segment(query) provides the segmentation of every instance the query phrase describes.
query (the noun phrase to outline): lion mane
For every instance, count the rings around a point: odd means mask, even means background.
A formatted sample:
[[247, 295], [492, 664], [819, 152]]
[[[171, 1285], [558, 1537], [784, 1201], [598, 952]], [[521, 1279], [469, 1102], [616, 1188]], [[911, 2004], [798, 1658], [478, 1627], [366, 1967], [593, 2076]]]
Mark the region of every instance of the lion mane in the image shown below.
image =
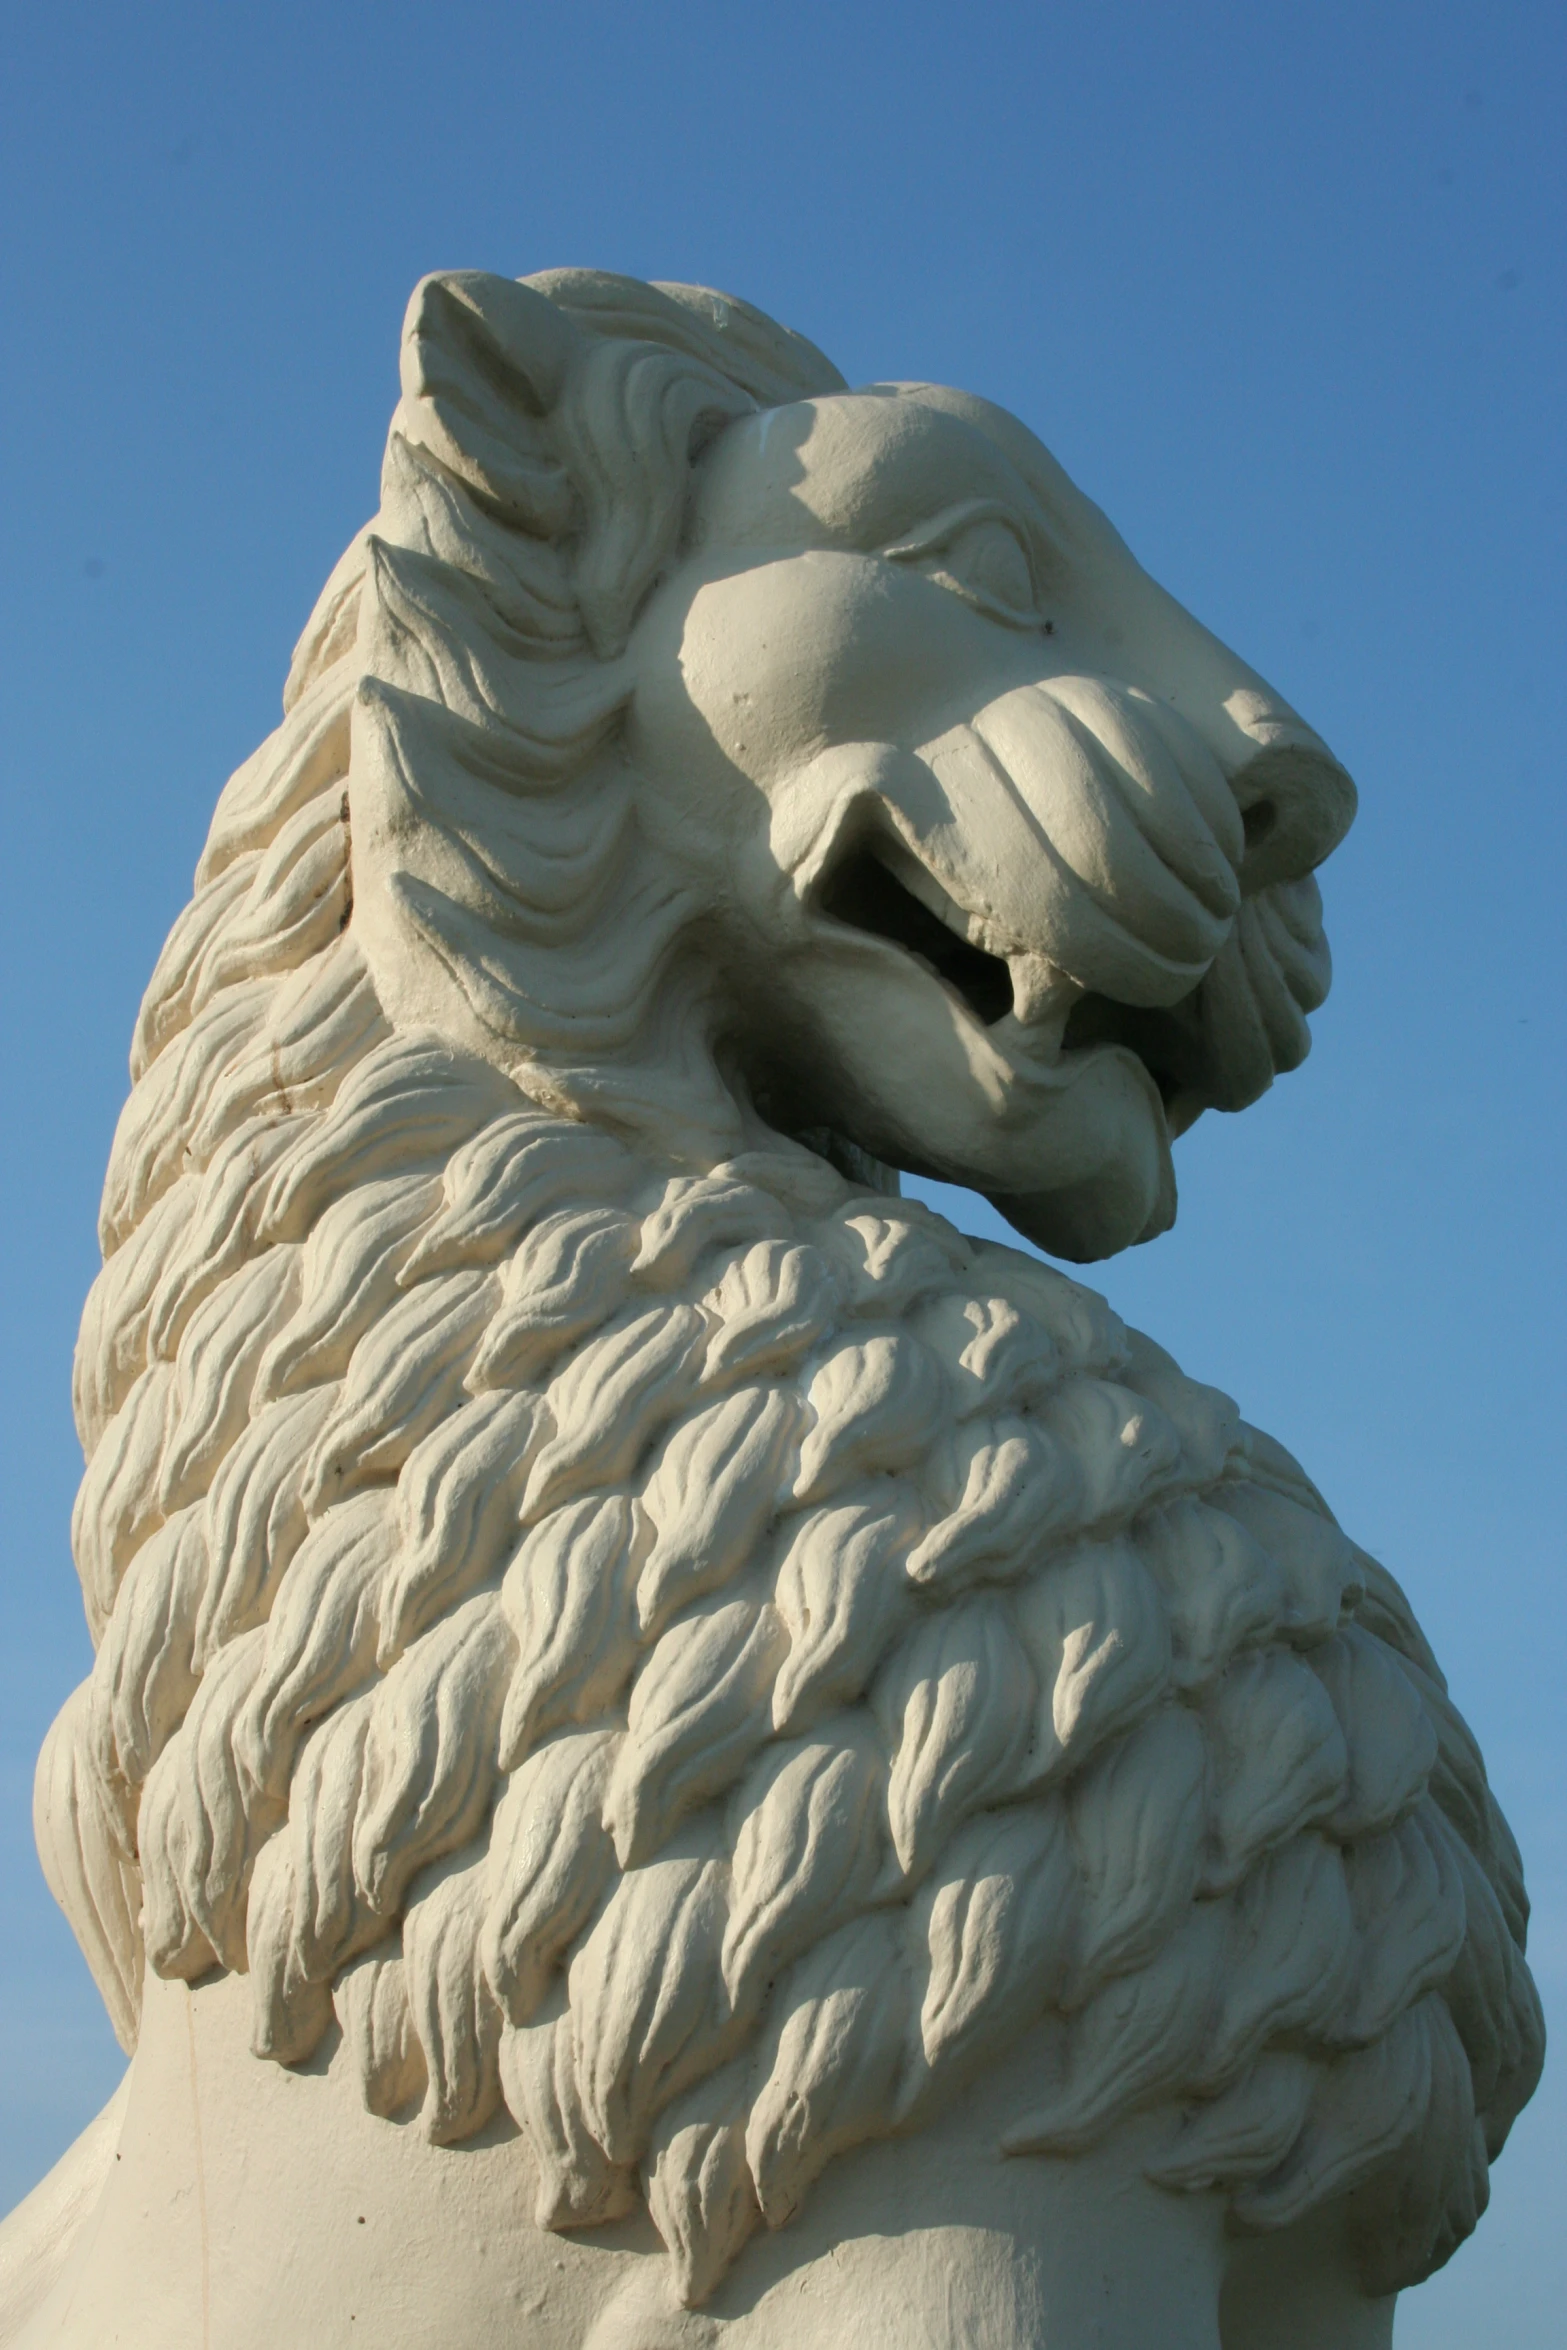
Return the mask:
[[[232, 778], [139, 1017], [74, 1378], [86, 1465], [72, 1535], [97, 1661], [45, 1744], [35, 1807], [42, 1860], [129, 2048], [143, 1977], [249, 1973], [258, 2055], [298, 2064], [337, 2022], [371, 2110], [450, 2145], [508, 2108], [535, 2155], [542, 2226], [594, 2227], [645, 2199], [688, 2303], [706, 2297], [756, 2225], [783, 2225], [836, 2152], [920, 2121], [1032, 2025], [1055, 2036], [1054, 2086], [1005, 2140], [1016, 2153], [1079, 2150], [1137, 2107], [1176, 2114], [1151, 2174], [1169, 2189], [1221, 2186], [1238, 2225], [1272, 2230], [1351, 2190], [1368, 2290], [1417, 2281], [1467, 2234], [1542, 2052], [1517, 1851], [1403, 1593], [1349, 1540], [1291, 1459], [1072, 1280], [895, 1197], [848, 1154], [745, 1133], [690, 1038], [689, 902], [640, 829], [636, 781], [614, 751], [629, 622], [678, 539], [692, 453], [729, 416], [840, 385], [822, 355], [749, 308], [704, 292], [566, 271], [511, 287], [461, 276], [426, 281], [412, 304], [379, 515], [334, 572], [294, 660], [281, 727]], [[460, 1036], [408, 1021], [354, 878], [372, 854], [410, 946], [452, 973], [474, 1025]]]

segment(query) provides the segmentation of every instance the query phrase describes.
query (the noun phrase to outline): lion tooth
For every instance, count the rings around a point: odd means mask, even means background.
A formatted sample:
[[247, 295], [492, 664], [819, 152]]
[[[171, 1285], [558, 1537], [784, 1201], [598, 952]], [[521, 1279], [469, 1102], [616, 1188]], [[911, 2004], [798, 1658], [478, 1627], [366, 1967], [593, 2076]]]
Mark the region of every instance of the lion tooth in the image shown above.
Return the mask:
[[1013, 1017], [1029, 1029], [1052, 1030], [1057, 1044], [1071, 1010], [1085, 990], [1044, 955], [1032, 952], [1016, 952], [1006, 957], [1013, 988]]

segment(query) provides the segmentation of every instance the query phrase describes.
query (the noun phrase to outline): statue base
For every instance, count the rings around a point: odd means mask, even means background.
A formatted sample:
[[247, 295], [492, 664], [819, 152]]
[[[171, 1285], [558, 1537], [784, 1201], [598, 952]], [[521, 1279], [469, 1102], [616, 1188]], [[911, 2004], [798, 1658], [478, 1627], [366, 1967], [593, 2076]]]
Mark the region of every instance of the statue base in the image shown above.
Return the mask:
[[690, 2313], [670, 2303], [668, 2258], [644, 2211], [587, 2239], [541, 2231], [531, 2220], [535, 2182], [527, 2146], [504, 2116], [480, 2137], [450, 2149], [365, 2113], [340, 2044], [330, 2040], [308, 2066], [288, 2071], [251, 2056], [248, 1983], [226, 1976], [198, 1988], [148, 1980], [142, 2041], [124, 2091], [0, 2233], [0, 2342], [9, 2350], [263, 2350], [325, 2350], [358, 2340], [389, 2350], [725, 2350], [1087, 2350], [1390, 2350], [1394, 2304], [1358, 2294], [1329, 2211], [1288, 2236], [1242, 2239], [1226, 2233], [1221, 2195], [1173, 2196], [1147, 2183], [1141, 2167], [1169, 2117], [1146, 2114], [1076, 2161], [1005, 2157], [998, 2148], [1031, 2048], [910, 2140], [879, 2141], [842, 2157], [790, 2228], [755, 2239], [706, 2308]]

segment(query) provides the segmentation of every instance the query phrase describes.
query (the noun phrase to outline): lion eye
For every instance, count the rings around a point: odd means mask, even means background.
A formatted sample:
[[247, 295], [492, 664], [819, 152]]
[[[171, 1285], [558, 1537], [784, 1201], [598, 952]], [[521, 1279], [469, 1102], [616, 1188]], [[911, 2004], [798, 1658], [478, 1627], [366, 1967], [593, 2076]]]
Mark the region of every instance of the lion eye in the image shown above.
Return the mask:
[[996, 518], [973, 524], [954, 539], [932, 574], [998, 617], [1014, 618], [1030, 624], [1037, 621], [1032, 574], [1026, 551], [1014, 530]]
[[1041, 623], [1031, 560], [1024, 538], [1005, 511], [987, 504], [967, 506], [941, 518], [919, 537], [885, 550], [885, 559], [916, 567], [926, 576], [989, 617], [1015, 628], [1038, 629]]

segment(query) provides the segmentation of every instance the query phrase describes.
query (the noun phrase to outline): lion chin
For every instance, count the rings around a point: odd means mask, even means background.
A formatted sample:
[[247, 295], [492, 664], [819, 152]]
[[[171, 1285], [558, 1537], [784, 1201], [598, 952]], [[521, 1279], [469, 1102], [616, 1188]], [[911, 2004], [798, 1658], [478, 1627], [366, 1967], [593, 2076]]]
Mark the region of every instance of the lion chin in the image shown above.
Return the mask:
[[1299, 1059], [1328, 975], [1312, 870], [1349, 821], [1351, 788], [1315, 736], [1159, 591], [1023, 428], [974, 400], [916, 385], [850, 396], [820, 353], [745, 306], [698, 290], [569, 273], [428, 280], [413, 300], [379, 515], [330, 580], [290, 674], [283, 725], [232, 780], [140, 1015], [75, 1373], [86, 1468], [72, 1534], [98, 1661], [51, 1731], [37, 1778], [39, 1850], [128, 2047], [144, 1978], [248, 1972], [260, 2054], [298, 2065], [339, 2025], [373, 2113], [461, 2144], [505, 2108], [533, 2148], [543, 2228], [594, 2227], [646, 2203], [688, 2304], [706, 2298], [757, 2227], [784, 2225], [834, 2155], [922, 2124], [1029, 2029], [1049, 2027], [1054, 2088], [1014, 2114], [1010, 2151], [1070, 2154], [1161, 2100], [1173, 2117], [1148, 2176], [1223, 2191], [1238, 2224], [1273, 2231], [1351, 2190], [1366, 2290], [1418, 2280], [1469, 2230], [1542, 2049], [1517, 1852], [1404, 1594], [1348, 1539], [1294, 1461], [1069, 1278], [897, 1198], [890, 1163], [977, 1185], [1061, 1253], [1104, 1254], [1169, 1221], [1169, 1140], [1204, 1107], [1238, 1108]]

